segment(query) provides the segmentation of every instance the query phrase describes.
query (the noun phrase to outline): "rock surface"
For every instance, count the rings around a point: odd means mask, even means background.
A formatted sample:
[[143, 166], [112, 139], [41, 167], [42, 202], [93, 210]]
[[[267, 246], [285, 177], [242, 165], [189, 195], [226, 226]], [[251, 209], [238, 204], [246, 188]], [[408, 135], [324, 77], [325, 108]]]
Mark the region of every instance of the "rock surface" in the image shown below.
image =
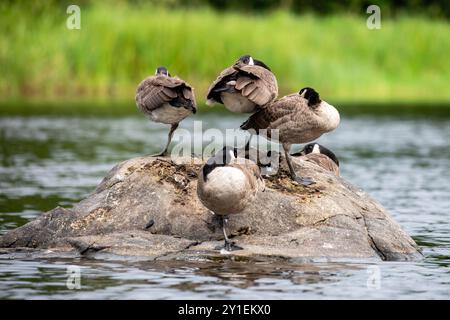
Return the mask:
[[[122, 255], [145, 256], [152, 259], [168, 259], [211, 258], [220, 254], [214, 247], [222, 243], [223, 237], [218, 219], [201, 204], [196, 195], [197, 175], [202, 163], [198, 158], [179, 158], [174, 162], [167, 158], [140, 157], [128, 160], [114, 167], [90, 196], [69, 209], [58, 207], [42, 215], [35, 220], [0, 237], [0, 248], [33, 248], [66, 251], [75, 250], [80, 254], [112, 253]], [[316, 184], [308, 188], [295, 184], [288, 178], [284, 161], [278, 173], [266, 179], [266, 189], [257, 196], [256, 201], [241, 214], [231, 216], [229, 220], [229, 232], [244, 250], [232, 252], [236, 256], [262, 256], [275, 258], [312, 259], [372, 258], [386, 260], [408, 260], [422, 257], [419, 248], [381, 206], [362, 191], [313, 163], [298, 158], [293, 160], [297, 170], [302, 170], [302, 174], [315, 180]]]

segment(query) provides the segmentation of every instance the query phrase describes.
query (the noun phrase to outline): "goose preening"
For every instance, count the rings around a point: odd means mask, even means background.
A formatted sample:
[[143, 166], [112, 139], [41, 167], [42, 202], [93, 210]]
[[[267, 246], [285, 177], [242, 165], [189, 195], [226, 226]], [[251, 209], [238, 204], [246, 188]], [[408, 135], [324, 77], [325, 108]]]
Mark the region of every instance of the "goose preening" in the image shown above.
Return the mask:
[[201, 168], [198, 179], [197, 192], [199, 198], [205, 207], [212, 211], [216, 215], [220, 217], [225, 241], [223, 249], [230, 251], [242, 249], [229, 240], [226, 230], [226, 226], [229, 215], [241, 213], [255, 198], [258, 191], [264, 189], [264, 182], [261, 176], [259, 167], [253, 162], [247, 159], [241, 158], [237, 158], [237, 149], [229, 147], [224, 147], [208, 160], [205, 165]]
[[296, 157], [301, 157], [307, 161], [312, 162], [329, 171], [333, 173], [339, 177], [339, 161], [336, 155], [332, 151], [325, 147], [317, 143], [310, 143], [304, 147], [301, 151], [291, 154], [291, 156]]
[[171, 125], [168, 136], [168, 140], [166, 145], [162, 152], [153, 156], [162, 156], [166, 155], [175, 130], [183, 119], [192, 114], [196, 114], [196, 103], [193, 88], [186, 82], [176, 77], [172, 77], [165, 67], [158, 67], [154, 76], [150, 76], [142, 81], [137, 88], [135, 99], [137, 107], [152, 121]]
[[267, 128], [266, 137], [271, 138], [271, 130], [278, 130], [279, 140], [283, 147], [291, 178], [297, 182], [306, 186], [315, 183], [310, 179], [301, 177], [296, 174], [292, 165], [289, 153], [290, 148], [292, 144], [308, 143], [318, 138], [324, 133], [332, 131], [339, 125], [340, 119], [339, 112], [331, 105], [320, 99], [319, 95], [314, 89], [306, 87], [302, 89], [297, 93], [286, 96], [271, 103], [263, 109], [250, 116], [248, 120], [241, 125], [241, 129], [246, 130], [252, 129], [259, 133], [265, 134], [258, 130]]
[[244, 55], [237, 60], [235, 64], [223, 70], [217, 78], [211, 85], [207, 93], [207, 104], [222, 103], [229, 111], [240, 113], [251, 113], [273, 101], [277, 97], [278, 91], [277, 80], [267, 65], [261, 61], [254, 59], [249, 55]]

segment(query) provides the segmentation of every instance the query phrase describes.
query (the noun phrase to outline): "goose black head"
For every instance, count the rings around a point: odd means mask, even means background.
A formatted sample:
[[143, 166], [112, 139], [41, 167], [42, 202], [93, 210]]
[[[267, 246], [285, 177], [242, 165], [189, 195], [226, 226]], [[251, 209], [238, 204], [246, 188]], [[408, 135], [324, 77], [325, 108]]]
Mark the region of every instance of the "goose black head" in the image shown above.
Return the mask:
[[167, 68], [163, 66], [161, 66], [156, 69], [155, 75], [159, 75], [170, 76], [170, 75]]
[[219, 167], [223, 167], [229, 164], [235, 159], [237, 158], [237, 149], [233, 147], [227, 146], [225, 146], [220, 150], [212, 157], [209, 159], [203, 167], [203, 177], [205, 182], [207, 179], [208, 174], [212, 172], [215, 168]]
[[237, 61], [248, 65], [255, 65], [260, 66], [270, 71], [272, 70], [263, 62], [261, 60], [253, 59], [253, 57], [249, 55], [242, 55]]
[[323, 154], [327, 156], [336, 163], [337, 166], [339, 166], [339, 161], [336, 155], [329, 149], [317, 143], [311, 143], [307, 145], [300, 151], [299, 155], [306, 155], [312, 153], [316, 153]]
[[249, 55], [245, 55], [241, 56], [238, 60], [238, 62], [239, 62], [249, 65], [254, 65], [255, 63], [253, 58]]
[[319, 94], [319, 93], [312, 88], [308, 87], [305, 87], [299, 91], [299, 95], [306, 99], [308, 102], [308, 106], [313, 107], [318, 105], [321, 101]]

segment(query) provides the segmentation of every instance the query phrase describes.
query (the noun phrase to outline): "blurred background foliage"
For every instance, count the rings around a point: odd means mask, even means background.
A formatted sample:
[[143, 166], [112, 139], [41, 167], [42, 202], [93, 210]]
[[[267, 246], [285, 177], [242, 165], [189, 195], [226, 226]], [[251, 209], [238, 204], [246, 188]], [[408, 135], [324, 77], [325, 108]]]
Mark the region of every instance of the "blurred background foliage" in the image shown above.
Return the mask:
[[[0, 2], [0, 101], [3, 106], [19, 101], [72, 101], [119, 102], [134, 106], [134, 92], [137, 85], [143, 78], [153, 73], [157, 66], [166, 65], [172, 73], [185, 79], [195, 87], [198, 100], [202, 104], [207, 86], [223, 68], [233, 63], [240, 55], [248, 53], [266, 62], [278, 77], [281, 95], [296, 91], [305, 86], [315, 87], [326, 100], [337, 103], [389, 103], [393, 102], [450, 104], [450, 33], [448, 1], [435, 0], [391, 1], [384, 0], [374, 2], [381, 7], [382, 29], [370, 31], [366, 25], [367, 16], [366, 8], [373, 1], [349, 0], [337, 3], [324, 0], [264, 0], [242, 1], [196, 0], [192, 1], [170, 0], [157, 1], [121, 0], [103, 2], [86, 0], [74, 1], [5, 1]], [[67, 5], [76, 3], [81, 9], [81, 30], [66, 29]]]

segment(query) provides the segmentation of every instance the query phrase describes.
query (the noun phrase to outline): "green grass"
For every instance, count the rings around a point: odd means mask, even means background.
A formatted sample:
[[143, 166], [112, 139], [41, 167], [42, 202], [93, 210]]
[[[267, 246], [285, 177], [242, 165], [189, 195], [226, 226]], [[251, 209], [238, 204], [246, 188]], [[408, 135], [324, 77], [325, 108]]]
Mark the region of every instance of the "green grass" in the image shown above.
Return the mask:
[[115, 103], [134, 104], [134, 91], [140, 80], [153, 73], [157, 65], [166, 65], [172, 73], [184, 78], [194, 86], [199, 103], [204, 102], [204, 94], [209, 84], [222, 69], [244, 53], [249, 53], [267, 63], [277, 76], [281, 94], [294, 92], [305, 86], [315, 87], [324, 99], [336, 103], [358, 104], [379, 103], [450, 104], [450, 26], [448, 22], [420, 17], [400, 17], [394, 20], [382, 20], [382, 30], [369, 30], [366, 26], [364, 12], [360, 17], [341, 15], [322, 17], [310, 15], [295, 15], [281, 11], [260, 15], [245, 15], [230, 12], [223, 14], [207, 9], [166, 9], [148, 6], [133, 7], [125, 2], [119, 2], [115, 6], [96, 4], [81, 6], [81, 30], [69, 30], [65, 27], [66, 15], [64, 6], [48, 6], [44, 12], [24, 4], [0, 4], [0, 98], [3, 106], [9, 101], [66, 101], [60, 107], [81, 101], [95, 101], [101, 104]]

